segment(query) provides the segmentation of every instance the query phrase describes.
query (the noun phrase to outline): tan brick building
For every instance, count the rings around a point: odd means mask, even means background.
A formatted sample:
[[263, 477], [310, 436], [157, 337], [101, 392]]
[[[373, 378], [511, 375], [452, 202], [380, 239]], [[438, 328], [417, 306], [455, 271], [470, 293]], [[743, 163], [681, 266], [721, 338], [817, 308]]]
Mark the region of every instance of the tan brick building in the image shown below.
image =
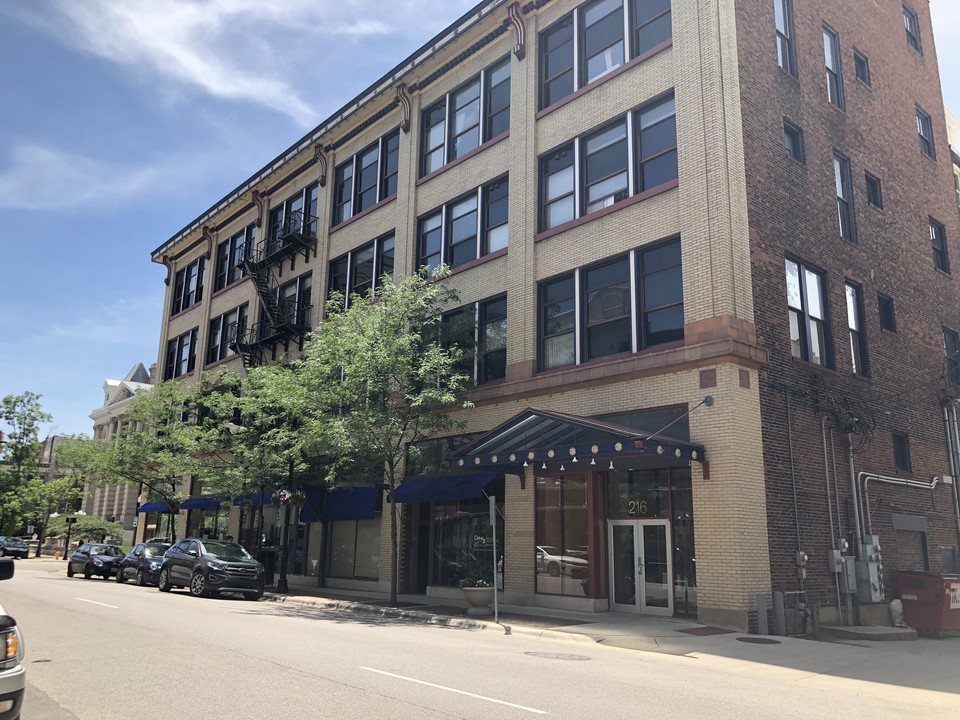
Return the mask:
[[[948, 257], [958, 257], [958, 222], [928, 8], [889, 0], [873, 3], [864, 21], [861, 0], [540, 0], [481, 3], [154, 251], [153, 259], [169, 268], [159, 358], [162, 378], [175, 379], [296, 355], [331, 289], [362, 293], [382, 277], [445, 263], [477, 334], [475, 409], [464, 415], [470, 436], [446, 444], [453, 468], [446, 484], [409, 479], [403, 495], [402, 590], [444, 597], [468, 574], [497, 572], [508, 602], [602, 611], [698, 615], [701, 621], [745, 629], [755, 624], [755, 595], [777, 591], [854, 622], [851, 608], [894, 596], [889, 570], [955, 563], [958, 527], [954, 474], [960, 473], [954, 418], [960, 312]], [[379, 522], [381, 502], [365, 496], [299, 522], [294, 559], [298, 571], [341, 587], [388, 588], [389, 528]], [[498, 498], [503, 533], [493, 558], [484, 490]], [[880, 570], [877, 534], [888, 559]]]

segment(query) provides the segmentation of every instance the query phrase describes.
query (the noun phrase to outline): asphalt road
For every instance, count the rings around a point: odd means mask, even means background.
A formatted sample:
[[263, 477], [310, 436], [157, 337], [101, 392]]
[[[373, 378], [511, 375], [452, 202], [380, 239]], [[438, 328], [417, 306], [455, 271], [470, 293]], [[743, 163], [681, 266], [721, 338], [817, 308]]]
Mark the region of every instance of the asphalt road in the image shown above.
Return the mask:
[[560, 642], [523, 635], [505, 635], [325, 613], [273, 603], [226, 599], [196, 599], [181, 591], [170, 594], [101, 580], [68, 579], [58, 564], [18, 562], [16, 577], [0, 586], [0, 598], [26, 634], [28, 684], [23, 720], [106, 720], [144, 717], [208, 720], [243, 718], [588, 718], [778, 718], [957, 718], [960, 694], [911, 689], [810, 672], [788, 672], [782, 667], [707, 653], [667, 654], [623, 650], [582, 642]]

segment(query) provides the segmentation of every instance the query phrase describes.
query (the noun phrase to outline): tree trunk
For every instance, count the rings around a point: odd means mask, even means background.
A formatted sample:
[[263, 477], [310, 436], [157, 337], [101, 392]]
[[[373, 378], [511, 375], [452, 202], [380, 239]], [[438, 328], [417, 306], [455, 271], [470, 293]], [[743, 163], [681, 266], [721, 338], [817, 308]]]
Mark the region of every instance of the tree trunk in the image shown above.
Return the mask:
[[398, 607], [399, 563], [399, 555], [397, 545], [397, 538], [398, 534], [397, 523], [397, 504], [395, 500], [396, 481], [392, 470], [389, 474], [389, 498], [391, 506], [391, 542], [390, 546], [391, 558], [390, 566], [392, 570], [390, 597], [390, 603], [392, 607]]

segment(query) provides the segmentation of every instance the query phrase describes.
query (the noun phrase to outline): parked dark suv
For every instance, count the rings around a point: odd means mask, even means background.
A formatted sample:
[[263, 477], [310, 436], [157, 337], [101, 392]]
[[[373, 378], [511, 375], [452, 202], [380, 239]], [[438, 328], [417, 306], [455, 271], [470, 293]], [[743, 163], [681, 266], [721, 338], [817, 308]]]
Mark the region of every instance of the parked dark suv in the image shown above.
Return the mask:
[[11, 536], [0, 536], [0, 556], [7, 557], [5, 556], [24, 559], [28, 557], [29, 550], [28, 546], [22, 538]]
[[108, 579], [114, 574], [116, 566], [124, 556], [119, 546], [93, 543], [82, 543], [71, 556], [67, 565], [67, 577], [73, 577], [75, 573], [82, 572], [85, 578], [89, 579], [94, 575], [99, 575], [104, 579]]
[[264, 594], [264, 568], [238, 543], [187, 538], [178, 542], [165, 552], [159, 575], [158, 587], [161, 592], [167, 592], [176, 587], [186, 587], [195, 597], [206, 597], [223, 592], [240, 592], [249, 600], [259, 600]]

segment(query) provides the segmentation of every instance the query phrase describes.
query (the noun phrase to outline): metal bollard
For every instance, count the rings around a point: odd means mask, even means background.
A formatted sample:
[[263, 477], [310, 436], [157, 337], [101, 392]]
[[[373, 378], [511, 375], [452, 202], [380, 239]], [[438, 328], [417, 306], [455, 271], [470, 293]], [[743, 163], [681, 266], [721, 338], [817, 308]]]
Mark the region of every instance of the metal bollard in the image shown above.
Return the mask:
[[758, 593], [756, 597], [758, 635], [768, 635], [768, 628], [767, 605], [766, 597], [764, 593]]
[[774, 621], [775, 635], [782, 636], [786, 636], [786, 621], [784, 601], [784, 597], [782, 591], [775, 591], [773, 595]]

